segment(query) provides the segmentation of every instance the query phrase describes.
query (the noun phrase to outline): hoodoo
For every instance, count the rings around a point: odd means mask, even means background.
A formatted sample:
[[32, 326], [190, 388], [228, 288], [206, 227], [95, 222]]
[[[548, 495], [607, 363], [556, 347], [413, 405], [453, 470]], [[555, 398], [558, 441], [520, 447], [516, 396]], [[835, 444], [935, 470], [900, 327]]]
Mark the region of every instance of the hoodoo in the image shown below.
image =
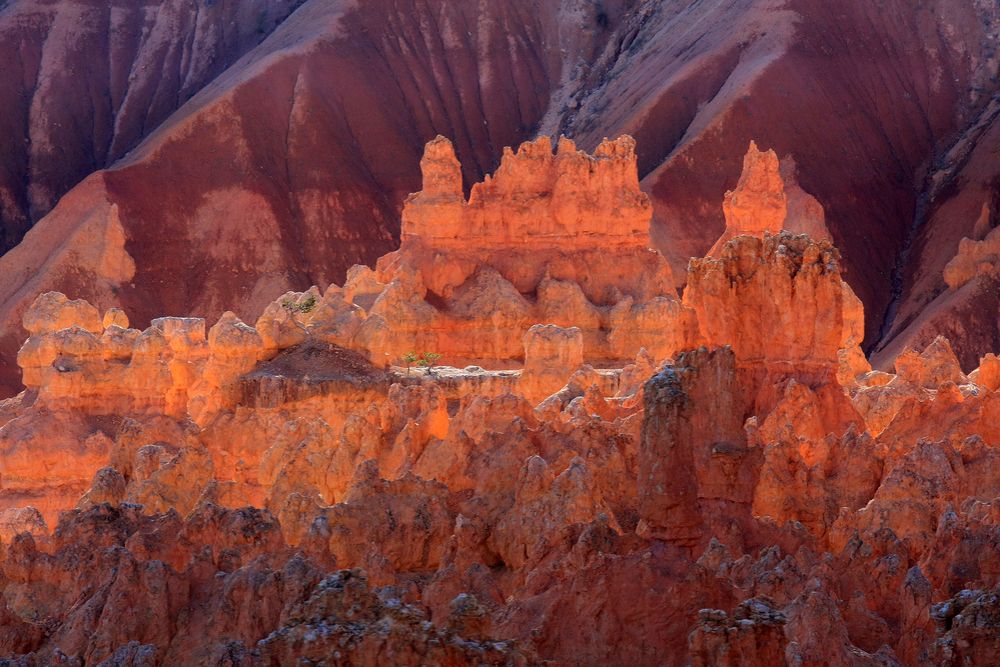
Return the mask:
[[518, 364], [525, 358], [521, 338], [533, 324], [544, 323], [581, 328], [586, 358], [619, 365], [633, 359], [642, 347], [663, 358], [683, 347], [690, 334], [690, 321], [683, 313], [666, 260], [652, 246], [649, 229], [653, 209], [639, 187], [633, 138], [624, 136], [614, 141], [604, 140], [591, 155], [577, 149], [571, 141], [562, 137], [554, 154], [548, 137], [525, 143], [516, 152], [507, 149], [495, 174], [474, 185], [467, 201], [461, 190], [461, 172], [450, 142], [441, 136], [428, 143], [421, 164], [424, 188], [404, 202], [400, 249], [381, 258], [374, 272], [360, 266], [351, 271], [342, 291], [327, 291], [323, 305], [357, 314], [357, 331], [336, 331], [331, 342], [366, 352], [375, 364], [393, 361], [407, 349], [447, 351], [450, 362], [489, 366]]

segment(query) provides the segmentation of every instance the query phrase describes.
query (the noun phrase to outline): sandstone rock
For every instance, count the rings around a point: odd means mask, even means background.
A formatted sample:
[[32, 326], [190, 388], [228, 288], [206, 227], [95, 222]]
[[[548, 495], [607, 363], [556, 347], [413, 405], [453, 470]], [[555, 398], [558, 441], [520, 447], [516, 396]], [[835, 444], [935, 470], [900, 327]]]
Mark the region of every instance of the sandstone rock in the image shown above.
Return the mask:
[[584, 353], [583, 333], [576, 327], [566, 329], [553, 325], [538, 325], [532, 326], [524, 335], [525, 363], [520, 379], [519, 390], [528, 400], [535, 403], [547, 397], [564, 386], [569, 378], [583, 363]]
[[934, 644], [934, 659], [939, 665], [988, 664], [999, 650], [997, 630], [999, 620], [998, 607], [1000, 600], [996, 591], [962, 590], [950, 600], [934, 605], [931, 613], [938, 626], [941, 636]]
[[839, 350], [849, 344], [858, 345], [857, 302], [840, 278], [838, 252], [829, 244], [785, 233], [759, 238], [746, 236], [734, 238], [721, 249], [719, 257], [693, 260], [688, 285], [684, 293], [684, 303], [695, 311], [702, 340], [713, 345], [730, 344], [741, 363], [793, 362], [801, 367], [836, 368]]
[[727, 191], [724, 200], [723, 209], [726, 222], [726, 230], [707, 255], [717, 257], [728, 241], [736, 236], [747, 235], [762, 237], [765, 233], [776, 234], [783, 229], [787, 213], [787, 201], [778, 158], [773, 150], [759, 151], [755, 142], [751, 141], [743, 162], [743, 170], [735, 190]]
[[[469, 244], [470, 236], [484, 247], [508, 250], [494, 253], [497, 269], [525, 293], [543, 276], [538, 270], [548, 267], [552, 278], [577, 281], [591, 300], [599, 304], [606, 303], [618, 275], [591, 271], [590, 279], [584, 274], [560, 276], [554, 272], [572, 270], [565, 264], [556, 262], [558, 254], [554, 252], [547, 259], [544, 247], [565, 252], [590, 236], [607, 239], [605, 250], [642, 251], [649, 248], [648, 226], [651, 212], [646, 196], [639, 191], [635, 166], [634, 140], [628, 137], [602, 143], [592, 156], [576, 150], [570, 141], [561, 143], [555, 156], [547, 136], [522, 145], [516, 153], [507, 148], [495, 175], [473, 188], [467, 203], [462, 199], [459, 168], [449, 141], [440, 137], [429, 144], [422, 165], [431, 168], [424, 181], [432, 188], [425, 199], [422, 192], [409, 198], [403, 212], [403, 254], [410, 254], [433, 292], [444, 296], [459, 283], [440, 282], [415, 253], [407, 253], [408, 247], [426, 244], [428, 250], [451, 251], [457, 260], [477, 258], [476, 249]], [[661, 285], [619, 285], [621, 290], [650, 290], [661, 289]], [[437, 215], [437, 204], [460, 205], [451, 216], [445, 208], [440, 219]], [[545, 245], [534, 244], [533, 253], [525, 253], [523, 244], [534, 238]], [[659, 264], [655, 279], [669, 278], [665, 264]], [[590, 243], [582, 251], [592, 252]]]
[[105, 330], [113, 326], [123, 329], [129, 329], [129, 320], [125, 312], [118, 308], [109, 308], [103, 316], [102, 323]]
[[935, 389], [944, 382], [963, 383], [965, 378], [957, 359], [948, 341], [942, 337], [938, 337], [918, 355], [915, 351], [909, 349], [904, 351], [896, 360], [896, 372], [902, 378], [920, 387]]
[[8, 543], [16, 536], [22, 533], [28, 533], [41, 536], [48, 534], [48, 528], [44, 519], [38, 510], [31, 506], [27, 507], [9, 508], [0, 513], [0, 538], [4, 543]]
[[991, 353], [984, 356], [981, 360], [980, 365], [976, 370], [969, 374], [969, 380], [986, 389], [991, 391], [995, 391], [1000, 388], [1000, 357]]
[[284, 625], [259, 643], [260, 664], [281, 664], [302, 659], [323, 660], [333, 652], [344, 664], [371, 666], [380, 665], [388, 653], [394, 664], [415, 666], [430, 663], [449, 667], [469, 664], [522, 666], [536, 663], [534, 659], [513, 644], [460, 633], [454, 625], [444, 630], [426, 621], [419, 610], [396, 599], [382, 599], [369, 589], [364, 573], [356, 570], [342, 570], [322, 579], [306, 600], [292, 609]]
[[535, 456], [526, 461], [522, 469], [515, 494], [514, 504], [499, 521], [490, 537], [490, 544], [505, 563], [516, 569], [525, 569], [526, 564], [539, 560], [551, 549], [553, 538], [563, 532], [566, 526], [576, 523], [587, 523], [596, 519], [614, 525], [613, 516], [595, 487], [593, 477], [582, 459], [575, 458], [565, 470], [555, 474], [541, 457]]
[[38, 296], [24, 315], [23, 324], [29, 335], [53, 332], [74, 327], [99, 335], [104, 329], [98, 310], [83, 300], [71, 300], [61, 293], [55, 292], [47, 292]]
[[94, 428], [78, 415], [71, 414], [65, 418], [52, 417], [52, 413], [44, 412], [40, 414], [29, 414], [13, 420], [0, 430], [0, 509], [34, 506], [49, 525], [54, 525], [60, 511], [75, 506], [77, 500], [87, 489], [96, 471], [108, 465], [113, 443], [108, 434], [99, 428]]
[[836, 607], [834, 600], [826, 593], [820, 590], [809, 590], [796, 599], [786, 613], [788, 617], [787, 633], [801, 638], [797, 641], [790, 641], [786, 648], [785, 661], [800, 664], [818, 664], [845, 666], [860, 665], [898, 664], [889, 647], [880, 648], [876, 655], [872, 655], [854, 646], [850, 640], [842, 617]]
[[819, 419], [823, 412], [814, 393], [796, 383], [789, 383], [785, 397], [766, 418], [761, 428], [754, 432], [751, 444], [760, 447], [763, 459], [753, 496], [753, 514], [773, 518], [779, 525], [789, 521], [799, 522], [819, 538], [823, 538], [844, 508], [855, 511], [865, 507], [877, 490], [882, 479], [885, 454], [881, 446], [865, 433], [858, 434], [862, 422], [855, 422], [844, 428], [833, 430]]
[[[979, 239], [977, 216], [990, 191], [996, 132], [986, 132], [994, 13], [980, 3], [956, 5], [936, 0], [933, 20], [905, 27], [854, 2], [834, 18], [819, 4], [800, 8], [804, 31], [793, 16], [729, 5], [650, 13], [644, 7], [572, 7], [547, 1], [526, 21], [517, 22], [515, 8], [501, 1], [447, 9], [447, 21], [422, 5], [406, 6], [408, 21], [386, 25], [383, 4], [360, 6], [341, 24], [337, 7], [311, 8], [281, 25], [281, 33], [231, 70], [231, 75], [164, 124], [169, 114], [274, 29], [294, 8], [240, 9], [223, 2], [202, 13], [185, 3], [171, 2], [154, 40], [141, 11], [130, 5], [111, 26], [98, 9], [67, 2], [19, 7], [4, 24], [2, 46], [11, 62], [24, 44], [27, 54], [3, 81], [6, 98], [26, 100], [4, 114], [5, 127], [17, 128], [3, 170], [5, 249], [91, 169], [119, 161], [98, 197], [85, 181], [75, 190], [87, 199], [33, 236], [32, 253], [4, 266], [3, 275], [42, 274], [40, 289], [63, 289], [76, 261], [47, 262], [52, 255], [85, 256], [95, 236], [65, 234], [66, 219], [86, 216], [94, 200], [109, 196], [119, 205], [138, 265], [149, 272], [113, 285], [130, 293], [130, 312], [137, 323], [183, 304], [183, 285], [170, 278], [175, 267], [208, 275], [191, 311], [212, 319], [227, 306], [251, 317], [283, 290], [337, 279], [352, 262], [373, 260], [393, 245], [394, 220], [405, 193], [418, 187], [417, 163], [422, 142], [442, 130], [454, 134], [469, 184], [499, 158], [499, 147], [525, 138], [525, 132], [570, 132], [590, 148], [612, 127], [630, 127], [643, 145], [641, 172], [660, 212], [665, 248], [681, 258], [675, 272], [710, 245], [723, 226], [716, 204], [735, 179], [750, 133], [768, 145], [793, 147], [808, 185], [831, 207], [831, 222], [851, 264], [850, 278], [876, 318], [885, 311], [884, 282], [907, 230], [902, 220], [918, 195], [909, 183], [919, 182], [936, 137], [957, 137], [949, 158], [933, 165], [928, 184], [956, 183], [954, 190], [930, 198], [929, 224], [910, 260], [915, 275], [934, 274], [936, 282], [961, 235]], [[842, 32], [882, 43], [935, 44], [916, 62], [901, 48], [882, 61], [867, 60], [860, 46], [843, 53], [866, 64], [853, 78], [833, 76], [816, 61], [800, 58], [818, 38]], [[459, 44], [435, 38], [418, 66], [410, 52], [393, 48], [393, 36], [431, 22], [444, 34], [450, 25], [490, 25]], [[228, 224], [232, 210], [250, 210], [271, 232], [244, 245]], [[68, 63], [76, 59], [99, 64], [91, 80], [101, 107], [95, 111]], [[640, 25], [651, 31], [626, 60], [613, 46]], [[303, 53], [314, 78], [298, 82], [296, 66], [256, 69], [252, 62], [298, 63]], [[911, 94], [935, 70], [956, 74], [924, 97]], [[511, 59], [493, 57], [504, 27], [517, 37]], [[718, 64], [736, 49], [767, 53], [732, 68]], [[383, 149], [357, 150], [357, 117]], [[137, 47], [119, 55], [106, 34], [112, 27]], [[16, 326], [21, 305], [12, 305], [4, 314], [11, 337], [24, 338]], [[161, 43], [190, 43], [191, 52], [161, 54]], [[288, 109], [272, 100], [273, 90], [293, 90]], [[185, 203], [184, 209], [159, 206], [158, 191]], [[790, 97], [780, 83], [792, 80], [822, 83], [797, 86]], [[9, 390], [16, 388], [16, 367], [3, 368]], [[94, 281], [90, 301], [104, 298], [102, 281]], [[416, 67], [413, 86], [393, 85]], [[224, 146], [241, 145], [239, 155], [219, 156]], [[364, 52], [370, 38], [379, 57], [359, 58]], [[923, 305], [922, 287], [903, 299]], [[862, 92], [878, 88], [891, 105]], [[817, 134], [804, 119], [816, 119], [826, 130]], [[6, 341], [4, 358], [12, 362], [16, 347]], [[287, 128], [294, 119], [288, 141], [273, 143]], [[162, 229], [177, 245], [158, 243]], [[760, 22], [773, 22], [774, 30], [759, 32]], [[148, 304], [140, 317], [133, 304]], [[223, 303], [233, 293], [241, 303]]]
[[[825, 210], [818, 200], [802, 188], [798, 181], [798, 166], [793, 156], [789, 155], [781, 158], [779, 170], [783, 183], [787, 204], [787, 212], [782, 228], [797, 234], [804, 234], [817, 241], [827, 241], [834, 242], [826, 222]], [[862, 327], [864, 321], [862, 316]]]
[[118, 470], [112, 467], [106, 467], [97, 471], [89, 489], [81, 498], [77, 505], [78, 508], [85, 509], [97, 505], [105, 503], [112, 505], [119, 505], [126, 497], [126, 480]]
[[731, 617], [721, 610], [700, 610], [700, 623], [691, 633], [688, 640], [692, 664], [698, 667], [750, 665], [770, 665], [781, 664], [784, 659], [787, 640], [784, 634], [785, 617], [774, 605], [773, 601], [766, 598], [756, 598], [742, 602], [734, 611]]
[[[427, 191], [412, 194], [403, 208], [401, 249], [380, 259], [373, 282], [386, 286], [368, 311], [393, 323], [363, 332], [356, 347], [368, 349], [374, 361], [392, 353], [391, 349], [449, 349], [459, 361], [520, 360], [523, 352], [515, 343], [531, 325], [539, 322], [581, 327], [586, 347], [595, 358], [631, 358], [643, 344], [668, 354], [688, 338], [668, 267], [661, 255], [650, 248], [648, 199], [638, 188], [633, 139], [626, 137], [602, 143], [591, 156], [577, 149], [568, 139], [561, 142], [555, 154], [547, 137], [523, 144], [516, 153], [508, 149], [494, 175], [473, 187], [467, 202], [462, 194], [460, 169], [449, 141], [439, 137], [427, 145], [423, 166]], [[364, 271], [351, 280], [357, 284]], [[490, 321], [482, 314], [493, 311]]]
[[736, 375], [735, 355], [728, 347], [711, 351], [702, 349], [680, 355], [674, 366], [669, 366], [651, 379], [644, 389], [645, 415], [639, 458], [639, 533], [652, 538], [663, 539], [693, 550], [704, 540], [712, 520], [721, 515], [738, 524], [741, 519], [748, 519], [752, 488], [751, 472], [753, 453], [747, 447], [742, 424], [749, 404]]
[[[964, 589], [990, 591], [1000, 579], [995, 530], [1000, 523], [1000, 400], [991, 357], [968, 379], [944, 341], [900, 360], [899, 375], [870, 371], [858, 348], [863, 336], [861, 305], [841, 278], [838, 254], [829, 243], [787, 233], [734, 237], [713, 257], [694, 261], [683, 302], [646, 281], [657, 274], [627, 263], [649, 228], [631, 141], [606, 142], [588, 156], [564, 139], [554, 153], [544, 140], [525, 145], [466, 201], [451, 145], [439, 139], [426, 149], [426, 190], [410, 199], [408, 220], [421, 231], [375, 268], [353, 268], [344, 285], [285, 294], [252, 328], [228, 312], [206, 333], [202, 318], [158, 318], [144, 332], [111, 323], [92, 331], [51, 312], [28, 340], [20, 354], [30, 390], [0, 406], [0, 626], [0, 646], [27, 664], [281, 664], [305, 657], [362, 664], [697, 664], [915, 664], [936, 653], [931, 604]], [[476, 365], [412, 369], [393, 364], [410, 349]], [[989, 622], [954, 640], [989, 650]], [[747, 214], [754, 190], [748, 184], [729, 207]], [[37, 312], [58, 311], [66, 304], [49, 294]], [[481, 238], [505, 250], [495, 256], [468, 241]], [[546, 232], [524, 242], [533, 215]], [[586, 265], [590, 251], [607, 254], [606, 264]], [[507, 267], [504, 253], [531, 260]]]
[[983, 239], [978, 241], [967, 238], [963, 238], [959, 244], [958, 252], [955, 256], [944, 268], [944, 280], [950, 289], [958, 289], [976, 277], [983, 275], [991, 275], [1000, 278], [1000, 230], [994, 228]]
[[376, 575], [370, 568], [373, 556], [384, 558], [385, 577], [392, 573], [434, 570], [441, 561], [446, 538], [454, 523], [454, 517], [447, 506], [445, 485], [408, 476], [394, 481], [381, 480], [373, 461], [359, 467], [350, 490], [342, 503], [320, 510], [321, 521], [329, 527], [328, 548], [336, 563], [341, 566], [367, 566], [372, 576]]

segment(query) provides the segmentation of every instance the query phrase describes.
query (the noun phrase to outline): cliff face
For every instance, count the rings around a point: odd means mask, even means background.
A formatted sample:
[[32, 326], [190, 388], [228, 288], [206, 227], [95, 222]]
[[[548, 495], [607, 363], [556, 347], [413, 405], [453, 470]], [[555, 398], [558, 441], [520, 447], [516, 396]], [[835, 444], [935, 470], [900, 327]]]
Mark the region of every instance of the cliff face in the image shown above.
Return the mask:
[[[683, 296], [655, 296], [643, 304], [665, 260], [647, 247], [648, 204], [637, 188], [632, 140], [622, 137], [591, 155], [538, 142], [524, 145], [466, 199], [457, 184], [458, 162], [445, 139], [431, 141], [424, 157], [425, 188], [408, 201], [402, 247], [379, 260], [378, 268], [353, 267], [343, 285], [284, 294], [251, 327], [228, 311], [209, 329], [202, 318], [159, 317], [143, 330], [131, 328], [128, 314], [49, 292], [35, 299], [22, 320], [29, 335], [17, 356], [28, 389], [0, 405], [0, 652], [21, 664], [278, 665], [335, 657], [339, 665], [444, 664], [774, 665], [987, 664], [995, 649], [996, 533], [1000, 431], [1000, 362], [990, 354], [968, 375], [945, 338], [898, 356], [895, 374], [870, 370], [857, 348], [863, 335], [863, 307], [841, 277], [841, 256], [829, 241], [764, 228], [730, 238], [714, 256], [691, 261]], [[585, 257], [597, 245], [614, 267], [616, 257], [647, 252], [655, 271], [635, 285], [603, 271], [551, 278], [568, 263], [566, 247]], [[616, 331], [638, 326], [648, 342], [609, 358], [608, 311]], [[486, 234], [505, 250], [499, 260], [478, 242]], [[530, 220], [539, 220], [531, 244], [518, 243]], [[521, 276], [502, 262], [506, 254], [520, 254]], [[483, 365], [443, 366], [472, 357]]]

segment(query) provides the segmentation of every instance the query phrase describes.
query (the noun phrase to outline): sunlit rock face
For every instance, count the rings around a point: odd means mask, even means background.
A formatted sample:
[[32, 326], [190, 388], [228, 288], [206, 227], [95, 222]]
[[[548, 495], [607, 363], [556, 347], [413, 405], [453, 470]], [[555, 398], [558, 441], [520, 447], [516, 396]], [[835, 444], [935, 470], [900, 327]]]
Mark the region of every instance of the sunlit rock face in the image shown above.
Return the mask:
[[759, 151], [756, 143], [752, 141], [744, 158], [742, 173], [735, 189], [727, 192], [724, 199], [723, 209], [727, 229], [709, 252], [710, 256], [717, 254], [731, 238], [742, 234], [762, 236], [766, 232], [774, 234], [782, 230], [788, 211], [788, 203], [783, 179], [779, 169], [778, 157], [773, 150]]
[[[473, 186], [467, 202], [461, 190], [461, 171], [450, 142], [440, 136], [427, 145], [421, 164], [425, 188], [408, 199], [403, 208], [400, 256], [409, 267], [421, 272], [428, 290], [447, 298], [482, 264], [493, 267], [521, 293], [533, 293], [544, 278], [576, 282], [590, 301], [604, 306], [628, 295], [641, 300], [672, 293], [672, 277], [664, 259], [652, 249], [648, 230], [653, 211], [647, 196], [639, 189], [634, 140], [628, 136], [602, 142], [591, 155], [579, 150], [563, 136], [554, 150], [547, 136], [523, 144], [515, 152], [507, 148], [495, 173]], [[630, 262], [630, 271], [614, 263]]]
[[625, 136], [602, 142], [592, 155], [578, 150], [570, 139], [562, 138], [554, 150], [547, 136], [521, 145], [516, 152], [507, 149], [496, 172], [473, 186], [467, 201], [461, 189], [461, 171], [450, 142], [440, 136], [427, 145], [421, 165], [425, 187], [404, 203], [400, 250], [380, 259], [374, 279], [387, 286], [370, 313], [397, 320], [390, 338], [380, 344], [449, 350], [457, 357], [477, 362], [522, 360], [521, 335], [535, 322], [580, 327], [588, 357], [618, 362], [634, 358], [640, 347], [654, 348], [657, 356], [668, 356], [684, 345], [689, 320], [682, 316], [669, 266], [650, 241], [649, 228], [652, 212], [647, 196], [639, 190], [634, 140]]
[[796, 176], [797, 168], [793, 157], [788, 156], [780, 160], [773, 149], [760, 151], [755, 141], [751, 141], [743, 161], [742, 171], [735, 189], [726, 192], [723, 207], [726, 226], [724, 232], [708, 252], [708, 257], [717, 257], [731, 239], [743, 235], [761, 237], [785, 230], [807, 235], [816, 241], [831, 241], [822, 205], [798, 184]]
[[731, 345], [740, 363], [777, 378], [784, 373], [810, 374], [825, 380], [838, 376], [842, 383], [849, 384], [860, 374], [870, 370], [860, 349], [864, 328], [863, 308], [850, 287], [841, 278], [839, 253], [830, 243], [787, 232], [772, 235], [765, 232], [763, 237], [739, 236], [727, 243], [717, 257], [692, 259], [683, 304], [694, 311], [699, 330], [699, 342], [712, 346]]
[[[829, 241], [794, 233], [790, 210], [818, 212], [786, 193], [784, 221], [776, 191], [794, 192], [782, 165], [759, 151], [725, 207], [743, 228], [708, 257], [692, 259], [681, 299], [665, 287], [662, 260], [647, 247], [648, 204], [635, 187], [634, 147], [628, 138], [607, 143], [589, 156], [562, 139], [555, 153], [544, 139], [509, 153], [497, 173], [464, 198], [451, 145], [439, 138], [428, 145], [423, 162], [425, 185], [408, 203], [402, 247], [372, 268], [354, 267], [343, 285], [284, 294], [251, 325], [228, 311], [211, 327], [201, 318], [158, 317], [144, 330], [130, 328], [130, 314], [48, 292], [37, 296], [22, 318], [29, 335], [18, 356], [27, 391], [0, 404], [0, 654], [18, 664], [268, 666], [327, 661], [352, 665], [855, 665], [988, 664], [995, 650], [1000, 475], [1000, 362], [990, 353], [967, 373], [945, 337], [897, 355], [893, 373], [872, 370], [861, 351], [864, 309], [842, 277], [840, 255]], [[770, 210], [766, 226], [746, 220]]]

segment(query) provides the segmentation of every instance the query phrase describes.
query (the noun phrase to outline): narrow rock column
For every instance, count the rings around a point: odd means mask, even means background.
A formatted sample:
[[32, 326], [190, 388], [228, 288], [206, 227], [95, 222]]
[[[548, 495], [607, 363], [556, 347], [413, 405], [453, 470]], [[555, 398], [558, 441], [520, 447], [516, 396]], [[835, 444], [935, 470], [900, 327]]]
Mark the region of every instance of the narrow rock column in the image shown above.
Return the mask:
[[739, 381], [734, 354], [729, 347], [712, 350], [703, 348], [681, 354], [677, 361], [649, 380], [644, 387], [644, 417], [639, 454], [638, 492], [640, 521], [637, 530], [641, 535], [693, 549], [714, 534], [724, 541], [730, 532], [739, 532], [738, 521], [749, 516], [755, 470], [743, 427], [747, 405], [746, 394]]

